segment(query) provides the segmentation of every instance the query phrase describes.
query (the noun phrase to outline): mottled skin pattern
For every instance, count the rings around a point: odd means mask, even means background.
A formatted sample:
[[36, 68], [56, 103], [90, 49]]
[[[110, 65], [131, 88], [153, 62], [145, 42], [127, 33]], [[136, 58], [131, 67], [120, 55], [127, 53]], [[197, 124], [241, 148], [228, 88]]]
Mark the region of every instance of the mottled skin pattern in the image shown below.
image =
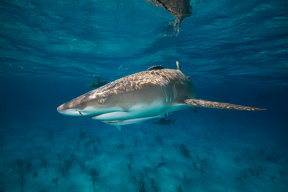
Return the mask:
[[181, 21], [185, 18], [190, 16], [192, 12], [191, 11], [190, 0], [147, 0], [145, 1], [150, 1], [156, 6], [162, 7], [163, 8], [172, 13], [175, 17]]
[[[192, 99], [196, 98], [196, 95], [194, 86], [188, 77], [183, 74], [180, 70], [164, 69], [157, 69], [155, 70], [144, 71], [127, 76], [107, 84], [97, 89], [93, 90], [70, 101], [60, 106], [57, 110], [63, 110], [72, 108], [83, 109], [89, 105], [93, 105], [99, 108], [104, 107], [111, 106], [116, 103], [124, 110], [129, 110], [130, 106], [134, 106], [136, 102], [149, 105], [152, 100], [161, 100], [166, 99], [167, 107], [176, 104], [181, 104], [186, 105], [184, 102], [185, 99]], [[103, 100], [106, 105], [99, 104], [99, 100]]]
[[183, 74], [180, 70], [179, 64], [177, 61], [177, 70], [165, 69], [160, 66], [156, 66], [152, 67], [147, 70], [124, 77], [89, 92], [61, 105], [57, 108], [58, 112], [66, 115], [81, 116], [89, 116], [93, 118], [109, 124], [120, 125], [130, 124], [144, 121], [144, 120], [163, 117], [164, 114], [170, 113], [190, 107], [196, 112], [195, 106], [204, 107], [235, 110], [255, 111], [266, 110], [262, 108], [256, 108], [218, 102], [208, 101], [196, 99], [195, 87], [188, 77]]

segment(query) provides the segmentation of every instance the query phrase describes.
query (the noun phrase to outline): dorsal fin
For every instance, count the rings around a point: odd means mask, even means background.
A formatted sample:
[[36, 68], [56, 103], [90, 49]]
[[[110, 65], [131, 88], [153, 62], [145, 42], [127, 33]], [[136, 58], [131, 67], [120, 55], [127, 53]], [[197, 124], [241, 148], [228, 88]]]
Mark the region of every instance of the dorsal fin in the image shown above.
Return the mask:
[[166, 69], [162, 66], [153, 66], [149, 68], [148, 67], [147, 71], [154, 70]]
[[176, 61], [177, 70], [180, 70], [181, 72], [181, 68], [180, 65], [178, 61]]

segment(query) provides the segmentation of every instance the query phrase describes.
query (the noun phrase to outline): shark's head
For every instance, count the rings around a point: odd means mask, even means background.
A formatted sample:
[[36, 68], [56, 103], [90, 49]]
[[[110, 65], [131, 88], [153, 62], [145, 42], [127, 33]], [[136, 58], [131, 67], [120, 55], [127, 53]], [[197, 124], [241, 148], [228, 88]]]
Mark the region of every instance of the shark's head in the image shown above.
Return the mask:
[[89, 92], [74, 99], [59, 106], [57, 109], [58, 112], [65, 115], [76, 116], [88, 116], [95, 117], [99, 115], [117, 111], [121, 110], [120, 109], [120, 107], [114, 105], [116, 101], [113, 101], [112, 94], [105, 94], [100, 92], [96, 89], [94, 90]]
[[108, 84], [101, 87], [97, 89], [91, 91], [72, 100], [61, 105], [57, 109], [58, 112], [65, 115], [76, 116], [88, 116], [98, 120], [105, 121], [125, 120], [130, 119], [138, 118], [147, 117], [158, 115], [155, 111], [153, 103], [156, 105], [160, 103], [154, 102], [154, 100], [158, 98], [156, 88], [157, 87], [151, 88], [150, 97], [145, 89], [132, 90], [130, 85], [126, 83], [122, 83], [118, 87], [118, 84], [113, 82], [113, 84]]
[[[187, 108], [186, 104], [180, 103], [177, 101], [183, 97], [188, 98], [186, 92], [187, 88], [182, 86], [189, 80], [179, 69], [179, 65], [176, 70], [164, 69], [158, 66], [156, 66], [145, 71], [133, 74], [114, 81], [78, 97], [68, 102], [63, 104], [57, 108], [58, 112], [65, 115], [80, 116], [89, 116], [95, 119], [108, 123], [117, 125], [120, 124], [125, 124], [137, 122], [168, 113], [182, 109]], [[189, 95], [191, 91], [188, 89]]]

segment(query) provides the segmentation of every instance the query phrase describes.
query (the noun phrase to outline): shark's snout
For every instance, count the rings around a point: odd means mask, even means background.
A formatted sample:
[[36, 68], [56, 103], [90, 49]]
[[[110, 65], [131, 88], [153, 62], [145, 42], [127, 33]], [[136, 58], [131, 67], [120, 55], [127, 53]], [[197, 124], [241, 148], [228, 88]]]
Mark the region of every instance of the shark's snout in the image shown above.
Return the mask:
[[65, 115], [75, 116], [79, 116], [83, 114], [78, 110], [79, 109], [69, 107], [69, 105], [68, 107], [66, 103], [61, 105], [57, 108], [57, 110], [58, 112]]
[[89, 116], [91, 117], [96, 116], [100, 114], [106, 113], [107, 111], [110, 112], [110, 109], [98, 107], [93, 100], [82, 101], [78, 99], [74, 99], [61, 105], [57, 108], [57, 111], [62, 114], [72, 116]]
[[64, 105], [63, 104], [61, 105], [57, 108], [57, 110], [60, 114], [61, 112], [62, 111], [64, 110]]

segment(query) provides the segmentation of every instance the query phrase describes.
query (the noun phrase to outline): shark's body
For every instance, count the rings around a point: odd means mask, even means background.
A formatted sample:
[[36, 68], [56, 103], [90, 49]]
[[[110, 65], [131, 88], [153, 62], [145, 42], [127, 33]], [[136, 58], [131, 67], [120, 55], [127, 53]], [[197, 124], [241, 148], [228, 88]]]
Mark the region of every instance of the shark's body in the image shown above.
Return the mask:
[[247, 107], [236, 105], [200, 100], [196, 99], [196, 92], [193, 84], [188, 77], [181, 72], [178, 61], [177, 63], [177, 70], [169, 69], [164, 69], [163, 67], [159, 66], [152, 67], [147, 70], [124, 77], [89, 92], [61, 105], [56, 109], [61, 113], [66, 115], [81, 116], [89, 116], [94, 119], [102, 121], [108, 124], [116, 125], [120, 131], [120, 125], [138, 123], [149, 119], [162, 117], [166, 114], [187, 108], [191, 108], [196, 112], [195, 106], [199, 106], [241, 110], [263, 110], [263, 109]]

